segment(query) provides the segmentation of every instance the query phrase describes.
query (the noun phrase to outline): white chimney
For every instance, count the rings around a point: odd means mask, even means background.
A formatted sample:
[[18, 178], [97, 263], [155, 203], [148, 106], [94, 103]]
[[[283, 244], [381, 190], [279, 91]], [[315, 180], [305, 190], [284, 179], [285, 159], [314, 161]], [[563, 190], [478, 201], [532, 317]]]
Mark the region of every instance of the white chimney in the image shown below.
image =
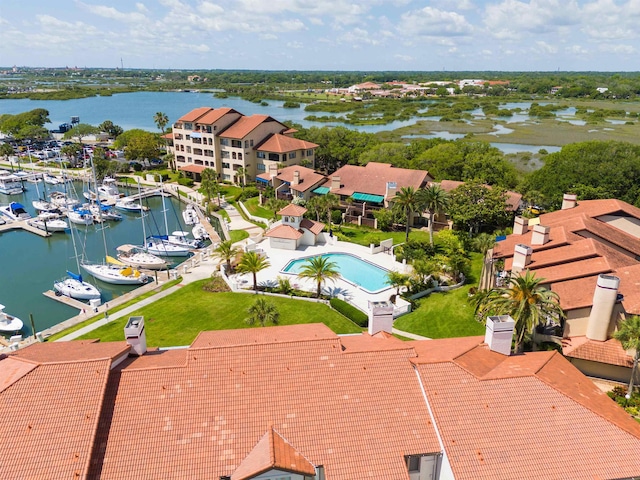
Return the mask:
[[550, 227], [546, 226], [539, 225], [535, 225], [533, 229], [531, 240], [531, 245], [544, 245], [549, 242], [549, 237]]
[[528, 231], [528, 222], [529, 222], [528, 218], [523, 217], [519, 216], [516, 216], [514, 222], [513, 230], [513, 234], [519, 235], [526, 234]]
[[512, 271], [519, 272], [528, 266], [531, 262], [532, 248], [526, 245], [522, 244], [517, 244], [514, 249], [514, 252], [512, 266]]
[[271, 163], [270, 165], [269, 163], [268, 170], [271, 178], [272, 178], [277, 175], [278, 167], [276, 163]]
[[504, 355], [510, 355], [513, 334], [515, 326], [515, 321], [508, 315], [503, 315], [499, 316], [489, 316], [486, 321], [485, 340], [484, 340], [491, 350]]
[[297, 170], [293, 172], [293, 179], [291, 185], [294, 186], [299, 184], [300, 182], [300, 172]]
[[126, 342], [130, 345], [132, 353], [139, 356], [143, 355], [147, 351], [146, 338], [146, 333], [144, 327], [144, 316], [133, 316], [129, 317], [128, 321], [124, 328], [124, 331]]
[[369, 301], [368, 304], [369, 309], [368, 316], [368, 332], [371, 336], [381, 331], [384, 331], [388, 333], [392, 333], [393, 325], [393, 318], [394, 304], [387, 301]]
[[588, 339], [600, 341], [606, 341], [608, 337], [609, 328], [614, 311], [614, 307], [617, 300], [618, 289], [620, 281], [619, 277], [601, 274], [598, 277], [596, 286], [593, 297], [593, 303], [589, 317], [586, 335]]
[[575, 194], [564, 194], [563, 196], [563, 200], [561, 209], [564, 210], [574, 208], [577, 204], [577, 195]]
[[341, 185], [341, 181], [340, 176], [333, 176], [332, 178], [330, 191], [331, 190], [332, 191], [340, 189]]
[[388, 199], [395, 197], [397, 190], [397, 183], [395, 182], [386, 182], [386, 185], [385, 198]]

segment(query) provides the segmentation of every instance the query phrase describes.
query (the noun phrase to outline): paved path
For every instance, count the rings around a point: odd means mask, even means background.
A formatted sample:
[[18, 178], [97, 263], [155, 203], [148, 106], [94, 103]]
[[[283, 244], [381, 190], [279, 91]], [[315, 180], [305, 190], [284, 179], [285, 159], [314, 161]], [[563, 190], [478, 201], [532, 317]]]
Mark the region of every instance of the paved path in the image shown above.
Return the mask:
[[431, 338], [426, 337], [411, 333], [403, 331], [393, 328], [391, 333], [398, 335], [415, 340], [431, 340]]
[[229, 221], [228, 226], [230, 230], [244, 230], [248, 232], [250, 236], [253, 235], [258, 235], [264, 232], [262, 228], [244, 219], [236, 207], [232, 205], [225, 201], [221, 202], [221, 207], [226, 211], [229, 216]]

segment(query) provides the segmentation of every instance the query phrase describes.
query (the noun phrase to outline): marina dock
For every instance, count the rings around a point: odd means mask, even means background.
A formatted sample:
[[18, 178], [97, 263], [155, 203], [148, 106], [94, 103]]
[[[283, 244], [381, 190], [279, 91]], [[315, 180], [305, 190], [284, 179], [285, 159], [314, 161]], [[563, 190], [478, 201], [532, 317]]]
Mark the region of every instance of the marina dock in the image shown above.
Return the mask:
[[47, 237], [51, 236], [51, 232], [47, 232], [28, 224], [28, 220], [16, 221], [12, 221], [7, 219], [5, 224], [0, 225], [0, 233], [7, 231], [18, 229], [22, 229], [38, 235], [43, 237]]

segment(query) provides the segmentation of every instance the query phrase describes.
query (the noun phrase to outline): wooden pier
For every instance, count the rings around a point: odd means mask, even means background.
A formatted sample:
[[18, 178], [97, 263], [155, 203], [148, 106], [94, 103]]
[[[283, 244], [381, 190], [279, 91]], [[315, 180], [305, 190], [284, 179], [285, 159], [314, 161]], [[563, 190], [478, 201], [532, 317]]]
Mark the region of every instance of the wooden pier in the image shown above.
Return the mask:
[[65, 304], [66, 305], [77, 309], [81, 311], [90, 308], [89, 304], [69, 297], [64, 295], [57, 295], [54, 290], [49, 290], [43, 293], [47, 297]]
[[0, 233], [7, 231], [18, 229], [22, 229], [38, 235], [43, 237], [47, 237], [51, 236], [51, 232], [47, 232], [28, 224], [28, 220], [16, 221], [7, 220], [5, 224], [0, 225]]

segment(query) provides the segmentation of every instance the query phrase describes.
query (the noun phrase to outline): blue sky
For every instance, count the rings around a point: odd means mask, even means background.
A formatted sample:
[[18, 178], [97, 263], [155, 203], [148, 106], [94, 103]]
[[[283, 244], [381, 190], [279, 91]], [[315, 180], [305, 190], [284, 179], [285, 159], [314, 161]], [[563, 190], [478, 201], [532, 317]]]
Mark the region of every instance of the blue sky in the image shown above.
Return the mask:
[[125, 68], [318, 70], [460, 70], [545, 71], [555, 70], [640, 71], [638, 28], [640, 24], [640, 0], [528, 0], [434, 0], [428, 1], [406, 0], [142, 0], [0, 0], [0, 66], [97, 67], [119, 67], [122, 59]]

